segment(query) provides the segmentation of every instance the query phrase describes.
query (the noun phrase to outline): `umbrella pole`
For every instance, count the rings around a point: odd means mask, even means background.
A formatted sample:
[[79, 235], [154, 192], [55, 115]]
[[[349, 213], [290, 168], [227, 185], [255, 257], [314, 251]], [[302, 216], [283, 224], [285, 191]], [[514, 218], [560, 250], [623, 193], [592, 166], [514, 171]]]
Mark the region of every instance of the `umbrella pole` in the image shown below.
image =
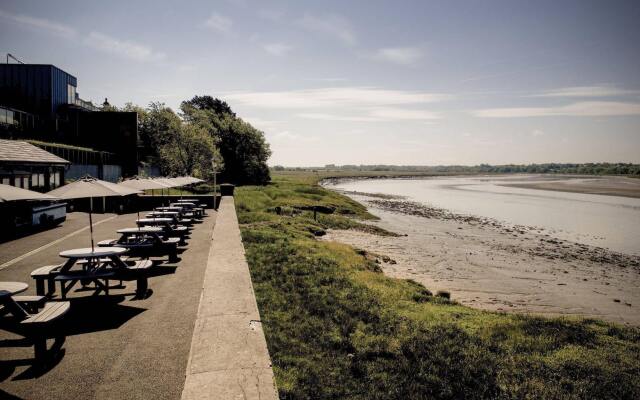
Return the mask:
[[94, 248], [93, 230], [92, 223], [92, 212], [93, 204], [92, 197], [90, 197], [90, 207], [89, 214], [90, 228], [91, 246], [91, 250], [93, 254]]

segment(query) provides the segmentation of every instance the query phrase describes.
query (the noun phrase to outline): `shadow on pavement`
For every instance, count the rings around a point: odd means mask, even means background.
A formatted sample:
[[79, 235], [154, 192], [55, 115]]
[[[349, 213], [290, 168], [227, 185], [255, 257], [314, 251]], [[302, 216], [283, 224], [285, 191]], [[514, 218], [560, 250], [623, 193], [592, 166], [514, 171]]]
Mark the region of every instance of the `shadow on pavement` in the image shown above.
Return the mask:
[[[46, 331], [46, 338], [64, 338], [71, 336], [95, 332], [117, 329], [128, 321], [145, 311], [147, 309], [120, 304], [125, 299], [125, 295], [93, 297], [71, 299], [71, 308], [64, 318]], [[64, 340], [56, 340], [51, 349], [47, 351], [50, 357], [44, 368], [35, 363], [34, 358], [26, 358], [0, 361], [0, 382], [10, 378], [14, 373], [17, 367], [24, 366], [30, 366], [11, 380], [33, 379], [43, 375], [57, 366], [64, 356], [65, 351], [62, 347]], [[19, 323], [12, 322], [9, 318], [0, 322], [0, 329], [15, 333], [24, 337], [17, 339], [6, 339], [0, 341], [0, 348], [17, 347], [30, 347], [34, 344], [25, 337], [25, 332]]]

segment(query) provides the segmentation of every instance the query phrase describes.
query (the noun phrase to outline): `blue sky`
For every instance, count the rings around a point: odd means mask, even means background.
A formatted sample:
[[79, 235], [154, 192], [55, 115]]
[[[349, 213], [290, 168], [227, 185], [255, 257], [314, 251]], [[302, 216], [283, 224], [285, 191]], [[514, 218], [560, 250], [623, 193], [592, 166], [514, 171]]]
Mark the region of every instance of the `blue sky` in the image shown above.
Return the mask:
[[239, 115], [264, 131], [274, 153], [269, 163], [296, 166], [334, 164], [401, 164], [424, 165], [449, 164], [616, 161], [640, 162], [640, 4], [636, 1], [271, 1], [228, 0], [191, 2], [163, 1], [3, 1], [0, 5], [0, 49], [28, 62], [54, 64], [77, 77], [80, 97], [100, 103], [107, 96], [112, 104], [162, 102], [176, 109], [181, 101], [199, 93], [224, 98]]

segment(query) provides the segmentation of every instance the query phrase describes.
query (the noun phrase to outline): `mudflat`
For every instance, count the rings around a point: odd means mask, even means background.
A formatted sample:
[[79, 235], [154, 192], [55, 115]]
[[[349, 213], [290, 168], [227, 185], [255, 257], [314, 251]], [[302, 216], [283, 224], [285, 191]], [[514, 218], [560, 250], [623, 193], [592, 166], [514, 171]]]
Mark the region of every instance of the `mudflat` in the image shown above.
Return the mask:
[[629, 325], [640, 326], [640, 257], [611, 251], [603, 248], [557, 239], [532, 227], [507, 225], [491, 219], [457, 214], [400, 199], [381, 198], [350, 193], [350, 197], [367, 205], [369, 211], [380, 218], [374, 225], [403, 235], [398, 237], [383, 237], [361, 232], [336, 230], [329, 231], [323, 239], [339, 241], [389, 258], [381, 267], [390, 276], [418, 281], [434, 292], [439, 290], [450, 291], [453, 299], [468, 306], [497, 311], [555, 315], [575, 315], [598, 318]]
[[598, 177], [577, 177], [562, 176], [562, 179], [557, 179], [527, 182], [511, 183], [506, 183], [501, 186], [506, 186], [530, 189], [548, 190], [555, 191], [579, 193], [629, 197], [636, 198], [640, 198], [640, 179], [634, 178], [610, 176]]

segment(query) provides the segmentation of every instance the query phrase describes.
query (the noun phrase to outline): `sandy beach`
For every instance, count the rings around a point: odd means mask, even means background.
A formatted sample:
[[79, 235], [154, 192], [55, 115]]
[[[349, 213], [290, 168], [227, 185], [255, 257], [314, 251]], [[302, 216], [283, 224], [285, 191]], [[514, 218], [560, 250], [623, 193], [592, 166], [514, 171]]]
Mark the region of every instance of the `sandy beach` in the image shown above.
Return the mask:
[[453, 299], [465, 305], [495, 311], [556, 315], [576, 315], [597, 318], [640, 327], [640, 257], [614, 252], [601, 248], [557, 239], [532, 227], [507, 225], [491, 219], [462, 215], [397, 198], [352, 192], [346, 194], [367, 206], [371, 213], [381, 218], [375, 225], [402, 235], [398, 237], [383, 237], [356, 231], [330, 230], [323, 239], [342, 242], [381, 256], [380, 261], [384, 272], [390, 276], [418, 281], [434, 292], [441, 290], [449, 291]]

